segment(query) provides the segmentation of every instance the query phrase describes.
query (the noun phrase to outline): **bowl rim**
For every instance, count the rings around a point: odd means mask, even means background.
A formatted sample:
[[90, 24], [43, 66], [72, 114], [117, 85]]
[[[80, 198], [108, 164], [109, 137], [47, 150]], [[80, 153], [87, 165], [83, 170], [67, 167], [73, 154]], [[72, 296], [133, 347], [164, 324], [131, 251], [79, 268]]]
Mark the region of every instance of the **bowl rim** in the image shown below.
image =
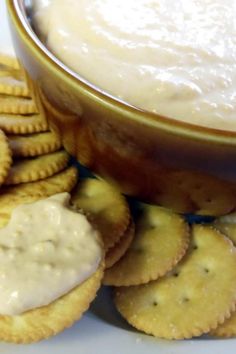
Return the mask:
[[45, 45], [39, 40], [22, 11], [24, 0], [6, 0], [8, 14], [15, 28], [26, 46], [34, 55], [38, 60], [57, 76], [64, 80], [77, 91], [82, 90], [84, 94], [93, 98], [101, 104], [121, 113], [130, 119], [140, 123], [143, 125], [147, 125], [176, 136], [181, 136], [192, 140], [196, 140], [204, 142], [221, 144], [234, 146], [236, 143], [236, 131], [224, 130], [196, 125], [186, 122], [145, 111], [120, 100], [94, 85], [69, 68], [47, 49]]

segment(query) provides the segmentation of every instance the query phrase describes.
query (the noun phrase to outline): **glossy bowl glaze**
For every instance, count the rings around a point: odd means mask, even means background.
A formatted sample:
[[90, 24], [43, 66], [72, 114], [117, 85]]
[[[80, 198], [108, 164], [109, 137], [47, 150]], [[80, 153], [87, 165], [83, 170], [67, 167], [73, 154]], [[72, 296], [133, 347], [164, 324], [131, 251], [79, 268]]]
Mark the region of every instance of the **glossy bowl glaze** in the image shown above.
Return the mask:
[[16, 53], [26, 70], [33, 79], [40, 90], [42, 101], [48, 113], [51, 125], [61, 134], [65, 148], [83, 164], [99, 175], [117, 183], [123, 191], [129, 194], [155, 200], [155, 191], [168, 173], [174, 170], [184, 170], [200, 171], [225, 178], [236, 178], [236, 172], [235, 164], [236, 158], [236, 133], [203, 128], [145, 112], [125, 104], [103, 93], [70, 70], [52, 55], [38, 39], [31, 28], [26, 16], [22, 0], [7, 0], [10, 23]]

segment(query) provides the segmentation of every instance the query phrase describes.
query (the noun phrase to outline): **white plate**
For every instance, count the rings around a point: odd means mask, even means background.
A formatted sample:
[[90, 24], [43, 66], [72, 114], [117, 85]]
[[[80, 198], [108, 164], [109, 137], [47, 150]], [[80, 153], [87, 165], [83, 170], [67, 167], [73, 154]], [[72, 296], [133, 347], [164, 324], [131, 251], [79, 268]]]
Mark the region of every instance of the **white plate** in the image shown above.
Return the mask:
[[[116, 311], [112, 303], [110, 290], [104, 287], [100, 291], [90, 310], [84, 315], [82, 319], [71, 328], [66, 330], [61, 334], [51, 339], [32, 345], [12, 345], [0, 343], [0, 354], [60, 354], [64, 353], [73, 354], [135, 354], [227, 354], [236, 352], [236, 339], [220, 340], [205, 338], [181, 341], [171, 341], [159, 340], [152, 337], [139, 333], [126, 324]], [[0, 0], [0, 50], [6, 53], [13, 53], [7, 21], [4, 0]]]

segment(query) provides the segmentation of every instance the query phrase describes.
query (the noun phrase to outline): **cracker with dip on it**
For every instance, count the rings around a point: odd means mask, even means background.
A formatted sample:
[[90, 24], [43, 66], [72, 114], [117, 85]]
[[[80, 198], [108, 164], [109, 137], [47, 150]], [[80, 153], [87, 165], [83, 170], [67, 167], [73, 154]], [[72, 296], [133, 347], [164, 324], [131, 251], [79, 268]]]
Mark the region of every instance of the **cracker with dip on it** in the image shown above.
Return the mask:
[[9, 222], [5, 227], [0, 229], [0, 263], [1, 285], [0, 308], [0, 340], [18, 343], [28, 343], [47, 338], [58, 333], [78, 320], [94, 298], [101, 283], [104, 265], [103, 258], [103, 248], [99, 234], [93, 228], [84, 215], [70, 209], [69, 204], [70, 197], [68, 193], [63, 193], [32, 203], [21, 205], [14, 209]]

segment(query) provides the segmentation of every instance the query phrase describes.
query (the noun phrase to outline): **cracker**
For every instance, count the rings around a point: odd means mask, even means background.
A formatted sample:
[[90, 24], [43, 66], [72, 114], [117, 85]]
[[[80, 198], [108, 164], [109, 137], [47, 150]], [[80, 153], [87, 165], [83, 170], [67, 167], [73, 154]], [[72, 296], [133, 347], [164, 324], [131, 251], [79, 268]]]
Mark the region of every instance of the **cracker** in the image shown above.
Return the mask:
[[231, 241], [217, 231], [210, 227], [199, 225], [193, 227], [191, 246], [188, 253], [176, 268], [161, 279], [142, 286], [128, 287], [124, 287], [118, 288], [115, 294], [115, 302], [118, 309], [128, 322], [138, 329], [158, 337], [169, 339], [179, 339], [188, 338], [206, 333], [215, 328], [225, 320], [235, 310], [236, 292], [236, 250]]
[[77, 181], [78, 177], [78, 171], [76, 167], [71, 166], [67, 168], [61, 172], [54, 175], [43, 180], [38, 181], [34, 182], [21, 184], [14, 186], [5, 186], [1, 188], [0, 199], [0, 209], [5, 206], [8, 202], [9, 197], [13, 198], [13, 199], [19, 196], [32, 196], [36, 195], [44, 197], [48, 197], [54, 194], [65, 192], [70, 192], [74, 187]]
[[85, 212], [96, 229], [101, 233], [106, 250], [114, 246], [119, 241], [129, 224], [130, 216], [129, 208], [126, 200], [115, 187], [102, 180], [89, 178], [79, 183], [76, 189], [72, 194], [71, 203], [75, 205], [75, 207], [81, 209]]
[[183, 193], [188, 194], [192, 202], [195, 206], [195, 213], [202, 215], [207, 215], [218, 216], [229, 213], [235, 206], [235, 195], [232, 191], [231, 187], [228, 183], [224, 181], [211, 176], [195, 172], [187, 171], [179, 171], [171, 173], [170, 178], [173, 190], [174, 190], [176, 186], [181, 189], [182, 189]]
[[0, 56], [0, 65], [3, 65], [9, 68], [16, 69], [20, 69], [20, 65], [19, 62], [16, 57], [9, 55], [1, 53]]
[[227, 318], [226, 321], [222, 324], [221, 324], [214, 330], [210, 331], [210, 335], [218, 337], [225, 338], [235, 337], [236, 335], [236, 314], [234, 311], [228, 320]]
[[69, 156], [66, 151], [62, 150], [62, 151], [55, 152], [37, 157], [25, 159], [21, 159], [14, 162], [14, 163], [10, 169], [7, 177], [4, 182], [4, 184], [9, 185], [22, 183], [31, 182], [46, 178], [55, 174], [64, 169], [67, 165], [69, 160]]
[[8, 135], [8, 140], [13, 156], [31, 157], [45, 154], [53, 152], [59, 150], [61, 146], [61, 140], [58, 134], [51, 131], [42, 133], [30, 134], [25, 136], [15, 135]]
[[30, 96], [30, 92], [26, 81], [25, 76], [22, 70], [16, 70], [12, 68], [9, 69], [4, 66], [0, 64], [0, 94], [15, 96], [29, 97]]
[[134, 222], [131, 220], [129, 225], [127, 229], [124, 233], [118, 243], [116, 244], [106, 252], [105, 263], [106, 268], [108, 268], [112, 267], [115, 263], [119, 261], [119, 260], [125, 253], [129, 247], [134, 237], [135, 229]]
[[184, 255], [187, 249], [189, 241], [189, 229], [183, 218], [169, 210], [152, 205], [142, 205], [142, 213], [137, 222], [135, 236], [130, 247], [123, 257], [112, 267], [106, 270], [103, 282], [106, 285], [121, 286], [127, 286], [143, 284], [156, 279], [162, 276], [172, 269], [180, 260]]
[[4, 226], [8, 221], [10, 216], [13, 209], [19, 205], [25, 203], [33, 202], [33, 201], [48, 197], [55, 194], [65, 192], [70, 192], [74, 187], [77, 181], [78, 177], [78, 172], [77, 168], [73, 167], [69, 167], [63, 171], [53, 176], [43, 180], [34, 182], [21, 184], [14, 186], [8, 186], [10, 187], [2, 186], [0, 194], [0, 227]]
[[13, 114], [29, 114], [38, 113], [38, 109], [33, 99], [29, 98], [11, 96], [0, 94], [0, 113]]
[[170, 179], [168, 175], [160, 176], [160, 174], [157, 178], [157, 185], [152, 189], [151, 200], [160, 205], [173, 210], [178, 213], [193, 213], [195, 210], [195, 206], [187, 192], [183, 190], [177, 186], [173, 184], [172, 180]]
[[10, 169], [10, 167], [12, 163], [11, 151], [6, 137], [4, 133], [0, 129], [0, 185], [3, 183], [7, 176]]
[[17, 316], [0, 316], [0, 340], [7, 342], [20, 343], [32, 343], [53, 336], [67, 328], [73, 325], [74, 322], [80, 319], [83, 313], [88, 309], [90, 304], [95, 297], [101, 283], [104, 265], [101, 263], [96, 272], [88, 279], [65, 295], [56, 300], [49, 305], [34, 309]]
[[46, 117], [44, 112], [42, 110], [39, 114], [27, 115], [22, 115], [4, 114], [0, 114], [0, 129], [1, 129], [5, 132], [11, 134], [29, 134], [47, 131], [48, 129], [48, 125]]
[[236, 244], [236, 212], [233, 212], [233, 213], [226, 215], [216, 219], [216, 221], [212, 224], [213, 226], [214, 227], [221, 232], [231, 239], [235, 246]]

